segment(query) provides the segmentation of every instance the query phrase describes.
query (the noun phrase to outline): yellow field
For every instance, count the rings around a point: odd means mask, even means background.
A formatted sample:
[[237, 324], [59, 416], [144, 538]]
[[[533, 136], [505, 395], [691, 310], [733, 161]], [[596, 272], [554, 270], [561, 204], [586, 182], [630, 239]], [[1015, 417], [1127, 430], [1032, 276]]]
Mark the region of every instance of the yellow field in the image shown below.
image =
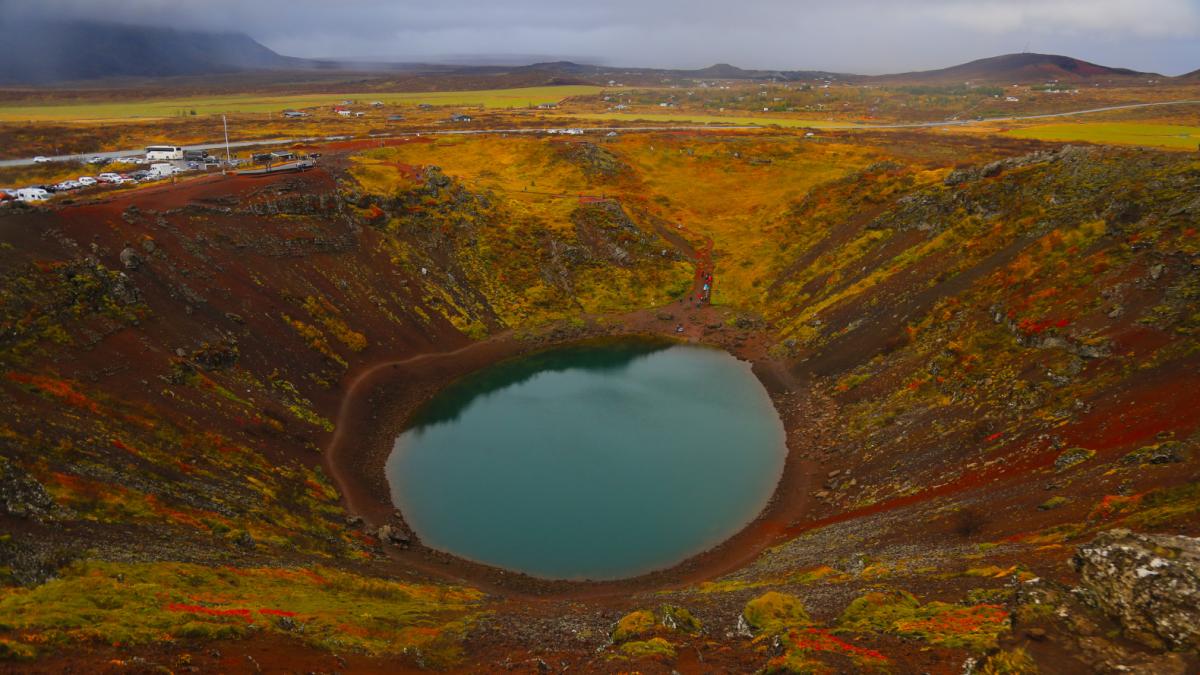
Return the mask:
[[664, 124], [677, 123], [777, 126], [787, 128], [852, 128], [857, 125], [847, 122], [823, 121], [819, 120], [762, 116], [732, 116], [661, 112], [643, 113], [580, 113], [561, 117], [607, 121], [631, 122], [640, 120]]
[[241, 95], [124, 101], [99, 100], [92, 102], [60, 104], [15, 105], [0, 105], [0, 121], [51, 121], [55, 122], [152, 119], [189, 115], [193, 110], [198, 115], [230, 113], [257, 113], [335, 105], [343, 100], [354, 100], [361, 106], [377, 100], [388, 105], [482, 106], [489, 108], [516, 108], [558, 101], [571, 96], [593, 95], [603, 90], [599, 86], [569, 85], [473, 91], [369, 93], [307, 94], [273, 96]]
[[1054, 141], [1077, 141], [1101, 144], [1136, 145], [1195, 150], [1200, 144], [1200, 127], [1146, 123], [1085, 122], [1081, 123], [1063, 123], [1039, 125], [1006, 131], [1004, 135]]

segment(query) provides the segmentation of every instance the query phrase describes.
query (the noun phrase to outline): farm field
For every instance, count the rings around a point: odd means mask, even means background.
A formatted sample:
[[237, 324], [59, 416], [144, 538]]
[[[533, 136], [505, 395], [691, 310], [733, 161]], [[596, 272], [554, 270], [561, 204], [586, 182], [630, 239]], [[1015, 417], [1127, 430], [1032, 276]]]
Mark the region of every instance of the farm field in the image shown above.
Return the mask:
[[845, 122], [824, 121], [811, 119], [759, 116], [736, 116], [693, 114], [684, 112], [676, 113], [580, 113], [562, 117], [603, 121], [619, 121], [624, 122], [647, 121], [661, 124], [676, 123], [774, 126], [789, 128], [844, 128], [851, 125]]
[[1129, 122], [1086, 122], [1049, 124], [1009, 130], [1002, 133], [1014, 137], [1063, 142], [1079, 141], [1101, 144], [1132, 145], [1195, 150], [1200, 142], [1200, 126], [1191, 126]]
[[514, 108], [561, 100], [567, 97], [595, 94], [603, 90], [599, 86], [565, 85], [537, 87], [463, 91], [385, 93], [378, 92], [280, 95], [264, 96], [251, 94], [133, 101], [88, 101], [63, 104], [32, 104], [0, 105], [0, 121], [53, 121], [58, 122], [151, 119], [196, 115], [275, 112], [288, 108], [298, 109], [337, 104], [343, 100], [357, 100], [361, 104], [377, 100], [387, 105], [481, 106], [487, 108]]

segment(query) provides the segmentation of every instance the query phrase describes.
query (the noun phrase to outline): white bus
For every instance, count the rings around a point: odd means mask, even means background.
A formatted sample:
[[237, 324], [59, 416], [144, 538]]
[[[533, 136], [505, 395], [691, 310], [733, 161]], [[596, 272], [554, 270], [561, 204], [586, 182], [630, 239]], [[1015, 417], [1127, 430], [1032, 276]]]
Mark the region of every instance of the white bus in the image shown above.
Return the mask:
[[184, 151], [182, 147], [178, 146], [172, 146], [160, 145], [158, 146], [150, 146], [146, 148], [146, 159], [149, 161], [180, 160], [184, 159]]

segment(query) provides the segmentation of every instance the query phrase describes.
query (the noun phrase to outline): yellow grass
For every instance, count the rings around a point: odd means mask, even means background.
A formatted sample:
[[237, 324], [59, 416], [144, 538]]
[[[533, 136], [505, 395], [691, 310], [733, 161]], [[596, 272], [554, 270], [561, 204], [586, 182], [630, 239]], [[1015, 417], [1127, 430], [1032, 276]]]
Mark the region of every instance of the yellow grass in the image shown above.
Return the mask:
[[1063, 123], [1039, 125], [1005, 131], [1006, 135], [1024, 138], [1057, 141], [1078, 141], [1102, 144], [1135, 145], [1196, 150], [1200, 143], [1200, 127], [1149, 123], [1085, 122], [1081, 123]]
[[640, 120], [660, 124], [680, 123], [701, 124], [709, 124], [775, 126], [786, 128], [851, 128], [856, 127], [853, 123], [767, 116], [736, 116], [693, 114], [682, 112], [630, 112], [628, 113], [583, 113], [560, 116], [565, 117], [603, 121], [612, 121], [631, 122]]
[[139, 119], [156, 119], [188, 115], [193, 111], [198, 115], [230, 113], [257, 113], [335, 105], [343, 100], [353, 100], [364, 110], [370, 102], [379, 101], [387, 105], [481, 106], [488, 108], [518, 108], [561, 100], [568, 97], [596, 94], [603, 90], [599, 86], [569, 85], [470, 91], [428, 92], [305, 94], [269, 96], [253, 95], [235, 95], [125, 101], [100, 100], [59, 104], [16, 104], [0, 105], [0, 121], [54, 121], [58, 122]]

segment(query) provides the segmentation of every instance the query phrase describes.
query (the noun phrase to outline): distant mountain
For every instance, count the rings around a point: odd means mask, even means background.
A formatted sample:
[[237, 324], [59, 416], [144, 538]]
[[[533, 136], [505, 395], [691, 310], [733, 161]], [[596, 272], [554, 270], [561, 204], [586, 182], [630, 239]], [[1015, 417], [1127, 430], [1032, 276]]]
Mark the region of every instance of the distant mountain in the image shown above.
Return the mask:
[[558, 61], [532, 64], [521, 68], [551, 72], [574, 76], [622, 80], [631, 77], [637, 78], [642, 77], [705, 80], [806, 80], [845, 79], [852, 76], [821, 71], [748, 70], [724, 63], [715, 64], [701, 69], [663, 69], [657, 68], [601, 66], [582, 64], [566, 61]]
[[170, 28], [123, 25], [78, 21], [19, 21], [0, 19], [0, 84], [37, 84], [106, 78], [201, 75], [264, 69], [294, 69], [322, 67], [323, 63], [282, 56], [242, 33], [189, 31]]
[[1200, 80], [1200, 69], [1199, 69], [1183, 75], [1179, 75], [1177, 79], [1191, 79]]
[[900, 82], [954, 82], [975, 81], [1023, 83], [1053, 81], [1078, 81], [1103, 78], [1149, 77], [1163, 77], [1153, 73], [1145, 73], [1123, 68], [1112, 68], [1065, 56], [1030, 53], [1018, 53], [981, 59], [943, 69], [878, 76], [869, 79], [877, 81]]

